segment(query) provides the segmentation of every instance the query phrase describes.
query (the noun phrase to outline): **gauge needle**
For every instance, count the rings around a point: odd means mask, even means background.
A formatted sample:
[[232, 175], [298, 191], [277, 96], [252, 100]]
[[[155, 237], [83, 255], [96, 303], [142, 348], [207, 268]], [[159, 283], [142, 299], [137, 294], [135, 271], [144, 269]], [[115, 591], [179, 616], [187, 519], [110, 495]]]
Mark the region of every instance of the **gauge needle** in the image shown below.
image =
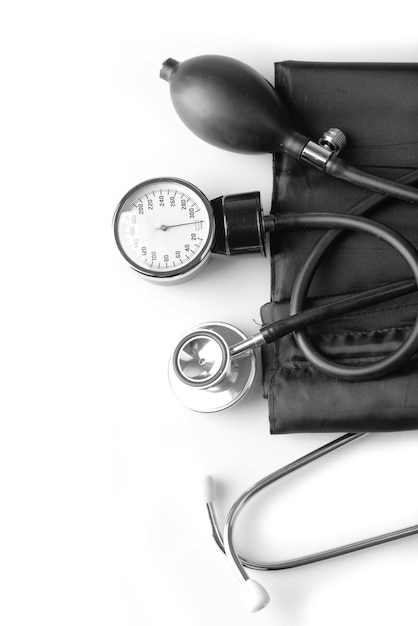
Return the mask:
[[196, 225], [196, 223], [201, 223], [205, 220], [196, 220], [196, 221], [184, 223], [169, 225], [163, 225], [157, 228], [157, 230], [159, 229], [163, 231], [166, 231], [167, 229], [176, 227], [185, 226]]

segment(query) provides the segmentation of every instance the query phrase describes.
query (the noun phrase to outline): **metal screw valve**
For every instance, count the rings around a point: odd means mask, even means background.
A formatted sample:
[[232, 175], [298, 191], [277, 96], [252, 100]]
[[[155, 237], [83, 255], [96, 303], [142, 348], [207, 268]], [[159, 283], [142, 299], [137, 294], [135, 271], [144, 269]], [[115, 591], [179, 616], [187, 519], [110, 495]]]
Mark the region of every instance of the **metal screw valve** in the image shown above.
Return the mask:
[[318, 142], [322, 146], [326, 148], [335, 154], [337, 154], [343, 149], [346, 144], [346, 137], [342, 130], [335, 128], [330, 128], [322, 134]]

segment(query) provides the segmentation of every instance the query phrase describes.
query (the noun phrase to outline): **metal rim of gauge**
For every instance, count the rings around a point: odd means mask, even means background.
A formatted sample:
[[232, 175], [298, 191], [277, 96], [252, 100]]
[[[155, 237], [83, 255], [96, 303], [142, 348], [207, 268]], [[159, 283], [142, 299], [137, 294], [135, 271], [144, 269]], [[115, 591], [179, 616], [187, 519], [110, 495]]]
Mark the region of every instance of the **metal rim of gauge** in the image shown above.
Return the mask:
[[121, 254], [131, 267], [145, 278], [153, 282], [167, 284], [176, 283], [187, 280], [203, 269], [209, 260], [215, 233], [215, 222], [210, 202], [200, 190], [189, 182], [173, 177], [162, 177], [147, 180], [130, 189], [118, 204], [113, 219], [113, 228], [116, 244]]

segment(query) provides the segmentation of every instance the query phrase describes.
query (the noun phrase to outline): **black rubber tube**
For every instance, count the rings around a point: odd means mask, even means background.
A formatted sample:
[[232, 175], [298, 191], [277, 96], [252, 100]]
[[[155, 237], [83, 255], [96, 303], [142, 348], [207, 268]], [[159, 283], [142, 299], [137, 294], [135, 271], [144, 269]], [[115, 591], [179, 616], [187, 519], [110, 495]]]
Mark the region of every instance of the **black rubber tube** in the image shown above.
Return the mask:
[[[381, 239], [393, 247], [404, 259], [411, 269], [416, 285], [418, 285], [418, 252], [413, 245], [400, 235], [386, 226], [364, 218], [345, 214], [319, 213], [311, 213], [307, 214], [280, 214], [275, 216], [276, 229], [325, 228], [343, 228], [368, 233]], [[418, 316], [409, 335], [399, 348], [384, 358], [372, 363], [361, 366], [345, 366], [334, 362], [321, 355], [314, 349], [309, 351], [309, 355], [304, 354], [319, 370], [333, 377], [345, 380], [358, 381], [374, 379], [389, 373], [401, 366], [418, 350]], [[292, 310], [291, 315], [298, 311]]]
[[396, 181], [390, 181], [362, 171], [346, 163], [340, 157], [331, 157], [328, 161], [325, 167], [325, 172], [334, 177], [381, 194], [385, 194], [413, 204], [418, 204], [418, 190]]
[[[313, 277], [325, 254], [336, 240], [343, 235], [346, 231], [338, 230], [331, 230], [326, 233], [316, 242], [299, 271], [293, 286], [290, 302], [290, 315], [295, 316], [303, 310], [308, 293]], [[308, 361], [314, 361], [318, 363], [321, 359], [322, 355], [313, 344], [306, 329], [302, 329], [294, 333], [295, 340], [299, 348]], [[374, 210], [387, 203], [391, 198], [376, 193], [369, 196], [352, 207], [347, 214], [356, 215], [363, 215], [369, 211]], [[418, 171], [415, 170], [400, 177], [397, 182], [410, 185], [418, 184]], [[328, 361], [324, 360], [321, 370], [327, 373], [327, 365]]]
[[307, 327], [315, 323], [361, 309], [369, 306], [378, 304], [413, 292], [417, 290], [416, 281], [412, 278], [406, 280], [388, 284], [377, 288], [347, 296], [341, 298], [322, 305], [316, 306], [297, 313], [293, 313], [289, 317], [282, 320], [276, 321], [262, 327], [260, 333], [263, 337], [266, 343], [271, 343], [288, 334]]

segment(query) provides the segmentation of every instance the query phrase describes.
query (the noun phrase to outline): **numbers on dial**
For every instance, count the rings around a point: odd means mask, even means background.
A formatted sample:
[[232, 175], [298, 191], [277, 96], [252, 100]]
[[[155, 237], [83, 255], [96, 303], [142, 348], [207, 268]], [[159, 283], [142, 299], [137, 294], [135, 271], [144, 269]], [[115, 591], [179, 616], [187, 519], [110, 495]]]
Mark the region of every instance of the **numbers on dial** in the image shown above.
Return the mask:
[[191, 190], [190, 195], [182, 190], [170, 187], [140, 191], [137, 196], [131, 196], [125, 203], [121, 233], [126, 254], [131, 258], [134, 263], [145, 270], [163, 273], [193, 264], [205, 246], [208, 240], [210, 227], [210, 221], [206, 207]]

